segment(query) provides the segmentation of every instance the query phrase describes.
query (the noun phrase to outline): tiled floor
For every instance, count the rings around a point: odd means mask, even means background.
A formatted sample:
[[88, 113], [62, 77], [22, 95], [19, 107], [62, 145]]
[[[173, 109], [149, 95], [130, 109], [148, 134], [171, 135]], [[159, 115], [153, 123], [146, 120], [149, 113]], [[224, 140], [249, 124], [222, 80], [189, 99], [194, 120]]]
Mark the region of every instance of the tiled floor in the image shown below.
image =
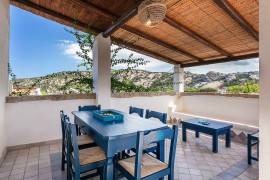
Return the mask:
[[[231, 148], [225, 148], [225, 142], [221, 140], [219, 142], [219, 153], [213, 153], [211, 151], [212, 145], [211, 138], [201, 135], [200, 138], [195, 138], [193, 133], [188, 132], [188, 142], [182, 142], [180, 133], [177, 147], [175, 167], [175, 179], [239, 179], [243, 180], [258, 179], [258, 163], [253, 161], [252, 167], [247, 165], [246, 156], [246, 146], [234, 143], [233, 142]], [[39, 146], [17, 150], [9, 151], [6, 156], [4, 161], [0, 167], [0, 180], [17, 180], [21, 179], [34, 180], [42, 180], [53, 179], [57, 180], [66, 179], [65, 172], [62, 172], [60, 168], [61, 158], [61, 144], [53, 144], [51, 145]], [[167, 142], [167, 149], [169, 145]]]

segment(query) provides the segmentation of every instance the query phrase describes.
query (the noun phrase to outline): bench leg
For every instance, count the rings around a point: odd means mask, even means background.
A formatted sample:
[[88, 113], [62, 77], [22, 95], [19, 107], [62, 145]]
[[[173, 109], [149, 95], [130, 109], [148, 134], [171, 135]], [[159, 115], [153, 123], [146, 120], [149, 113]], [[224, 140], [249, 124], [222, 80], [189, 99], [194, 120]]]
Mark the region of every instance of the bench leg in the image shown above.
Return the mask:
[[187, 138], [186, 135], [187, 137], [186, 133], [186, 129], [185, 125], [182, 124], [182, 139], [185, 143]]
[[212, 151], [215, 153], [219, 152], [218, 151], [218, 135], [216, 134], [214, 134], [212, 140], [213, 141], [212, 144]]
[[198, 138], [199, 138], [199, 132], [197, 131], [195, 131], [195, 137]]
[[229, 129], [228, 132], [226, 134], [226, 147], [231, 147], [231, 132]]
[[252, 149], [251, 144], [251, 139], [249, 133], [248, 136], [248, 143], [247, 147], [248, 159], [248, 164], [251, 165], [251, 147]]

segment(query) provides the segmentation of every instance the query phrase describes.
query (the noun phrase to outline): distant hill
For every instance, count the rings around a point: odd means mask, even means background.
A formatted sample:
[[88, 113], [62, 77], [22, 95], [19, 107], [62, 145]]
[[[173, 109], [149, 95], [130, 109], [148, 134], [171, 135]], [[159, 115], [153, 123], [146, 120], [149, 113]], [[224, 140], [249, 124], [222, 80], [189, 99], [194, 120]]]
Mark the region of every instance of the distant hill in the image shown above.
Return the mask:
[[[185, 72], [185, 87], [188, 88], [218, 88], [218, 89], [234, 85], [243, 85], [247, 81], [259, 81], [259, 72], [255, 71], [256, 72], [230, 73], [227, 74], [216, 72], [211, 71], [205, 74], [196, 74], [189, 72]], [[60, 72], [52, 74], [47, 75], [46, 78], [42, 77], [31, 78], [17, 79], [17, 83], [18, 87], [32, 87], [33, 85], [38, 88], [41, 88], [41, 91], [47, 92], [49, 94], [63, 94], [61, 87], [69, 81], [73, 79], [77, 78], [81, 75], [90, 77], [92, 76], [91, 72], [79, 71], [68, 71], [66, 72]], [[151, 72], [143, 70], [133, 70], [127, 74], [120, 70], [117, 74], [117, 78], [120, 82], [125, 78], [132, 82], [136, 85], [140, 85], [146, 87], [151, 87], [154, 83], [161, 82], [172, 82], [173, 78], [173, 73], [163, 72]], [[74, 85], [71, 89], [75, 94], [78, 88], [88, 88], [85, 86], [78, 86]], [[40, 83], [35, 84], [38, 80]], [[117, 71], [112, 71], [113, 74]]]

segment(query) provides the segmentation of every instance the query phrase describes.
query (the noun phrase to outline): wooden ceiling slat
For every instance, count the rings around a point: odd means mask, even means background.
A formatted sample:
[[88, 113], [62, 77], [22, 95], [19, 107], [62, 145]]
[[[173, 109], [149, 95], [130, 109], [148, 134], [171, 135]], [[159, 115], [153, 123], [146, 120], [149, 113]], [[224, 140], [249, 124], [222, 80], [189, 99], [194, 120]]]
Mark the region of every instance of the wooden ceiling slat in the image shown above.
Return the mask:
[[215, 45], [209, 41], [202, 37], [198, 34], [190, 29], [189, 29], [183, 25], [177, 22], [170, 18], [171, 17], [166, 16], [164, 20], [164, 22], [165, 22], [171, 26], [187, 34], [198, 41], [213, 49], [222, 54], [227, 56], [231, 56], [232, 55], [219, 47]]
[[[129, 21], [123, 28], [118, 30], [111, 36], [112, 40], [116, 38], [128, 48], [173, 64], [182, 63], [185, 67], [233, 61], [245, 58], [250, 58], [258, 55], [258, 3], [255, 3], [251, 0], [206, 0], [202, 1], [196, 0], [165, 0], [168, 10], [166, 20], [155, 28], [150, 29], [140, 24], [137, 17]], [[114, 22], [139, 1], [129, 0], [110, 1], [106, 0], [11, 0], [11, 4], [38, 15], [65, 25], [70, 26], [82, 31], [91, 33], [95, 35], [104, 31]], [[217, 2], [228, 3], [232, 7], [227, 10], [223, 10], [229, 6], [220, 7]], [[133, 44], [129, 42], [136, 38], [141, 40]], [[168, 23], [170, 20], [176, 24]], [[126, 26], [131, 29], [125, 29]], [[231, 12], [232, 8], [235, 11]]]
[[252, 54], [242, 55], [238, 56], [223, 58], [218, 59], [210, 60], [203, 62], [198, 62], [186, 64], [181, 65], [181, 67], [186, 68], [186, 67], [190, 67], [206, 65], [212, 64], [223, 63], [234, 61], [243, 60], [248, 59], [255, 58], [259, 57], [259, 53], [254, 53]]
[[130, 28], [129, 26], [125, 25], [121, 27], [123, 28], [121, 29], [123, 29], [129, 32], [137, 35], [143, 38], [153, 42], [160, 45], [173, 51], [175, 51], [183, 55], [191, 58], [200, 62], [204, 61], [204, 60], [189, 53], [177, 47], [173, 46], [169, 44], [164, 41], [159, 40], [152, 36], [144, 34], [144, 33], [134, 29], [135, 28]]
[[88, 9], [89, 10], [93, 12], [103, 16], [103, 17], [108, 18], [114, 21], [118, 18], [117, 17], [108, 12], [107, 12], [96, 7], [84, 1], [80, 0], [70, 0], [75, 4], [77, 4]]
[[28, 7], [30, 7], [36, 10], [47, 14], [57, 18], [61, 19], [70, 23], [74, 24], [74, 26], [81, 27], [81, 29], [84, 29], [84, 31], [89, 31], [93, 34], [95, 35], [101, 32], [101, 30], [81, 22], [77, 20], [75, 22], [75, 20], [64, 15], [60, 14], [56, 12], [43, 7], [33, 3], [27, 0], [11, 0], [11, 2], [16, 2], [24, 5]]
[[226, 0], [214, 0], [215, 3], [221, 8], [237, 22], [240, 26], [252, 36], [258, 41], [259, 39], [259, 34], [240, 13]]

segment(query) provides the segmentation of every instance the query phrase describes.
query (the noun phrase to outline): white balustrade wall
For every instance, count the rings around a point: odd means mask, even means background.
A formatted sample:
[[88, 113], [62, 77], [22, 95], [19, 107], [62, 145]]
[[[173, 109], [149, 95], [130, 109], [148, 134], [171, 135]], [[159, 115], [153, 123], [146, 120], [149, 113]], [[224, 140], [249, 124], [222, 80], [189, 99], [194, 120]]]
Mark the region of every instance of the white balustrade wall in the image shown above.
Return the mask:
[[182, 106], [177, 107], [181, 109], [178, 111], [188, 114], [212, 118], [245, 125], [257, 127], [259, 126], [259, 98], [248, 98], [248, 96], [244, 97], [229, 96], [211, 95], [196, 95], [188, 96], [190, 95], [183, 96], [181, 96]]
[[[171, 116], [170, 107], [175, 107], [182, 112], [213, 118], [221, 119], [241, 123], [246, 123], [253, 126], [257, 126], [258, 122], [258, 98], [226, 97], [210, 95], [206, 96], [199, 95], [189, 96], [183, 96], [179, 99], [176, 95], [161, 95], [157, 96], [143, 96], [129, 97], [127, 96], [119, 98], [111, 98], [111, 108], [120, 110], [128, 113], [129, 106], [134, 106], [158, 111], [168, 113], [168, 118]], [[60, 110], [64, 110], [73, 122], [73, 115], [71, 115], [71, 111], [77, 110], [79, 105], [95, 105], [95, 99], [78, 99], [76, 100], [61, 100], [53, 101], [49, 100], [35, 101], [29, 101], [13, 103], [6, 103], [6, 126], [7, 146], [12, 146], [47, 141], [61, 138], [61, 129], [59, 113]]]

